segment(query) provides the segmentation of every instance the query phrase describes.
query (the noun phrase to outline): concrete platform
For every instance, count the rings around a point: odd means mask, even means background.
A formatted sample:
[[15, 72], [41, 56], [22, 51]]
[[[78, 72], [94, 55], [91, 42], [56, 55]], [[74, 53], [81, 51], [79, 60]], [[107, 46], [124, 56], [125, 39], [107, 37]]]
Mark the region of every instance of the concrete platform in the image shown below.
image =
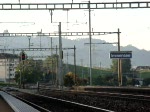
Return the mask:
[[14, 112], [14, 111], [3, 98], [0, 96], [0, 112]]
[[[7, 103], [12, 109], [14, 111], [9, 111], [12, 112], [41, 112], [39, 111], [38, 110], [23, 102], [8, 94], [2, 91], [0, 91], [0, 95]], [[3, 112], [5, 112], [4, 110]]]

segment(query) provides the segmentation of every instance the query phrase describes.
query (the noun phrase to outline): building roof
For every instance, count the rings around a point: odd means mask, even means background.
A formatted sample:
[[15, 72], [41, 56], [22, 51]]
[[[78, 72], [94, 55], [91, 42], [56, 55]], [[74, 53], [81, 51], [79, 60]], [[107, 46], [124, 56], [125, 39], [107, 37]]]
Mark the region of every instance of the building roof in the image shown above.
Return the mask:
[[150, 70], [150, 66], [138, 66], [137, 65], [136, 70]]

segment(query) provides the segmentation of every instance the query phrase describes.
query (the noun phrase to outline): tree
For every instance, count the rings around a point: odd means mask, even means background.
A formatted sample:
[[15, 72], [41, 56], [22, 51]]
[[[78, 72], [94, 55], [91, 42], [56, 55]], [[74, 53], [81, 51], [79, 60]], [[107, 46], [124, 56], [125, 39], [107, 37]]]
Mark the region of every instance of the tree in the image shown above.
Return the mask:
[[107, 75], [99, 75], [99, 76], [95, 78], [93, 83], [96, 85], [107, 86], [114, 86], [118, 85], [117, 79], [117, 75], [115, 74], [111, 74]]
[[55, 55], [50, 56], [45, 59], [43, 63], [43, 67], [48, 68], [56, 67], [58, 62], [57, 63], [58, 59], [58, 55], [54, 54]]
[[104, 78], [104, 76], [102, 75], [100, 75], [94, 79], [92, 80], [94, 80], [93, 83], [95, 85], [101, 85], [102, 86], [106, 84]]
[[56, 81], [56, 69], [58, 65], [58, 55], [54, 54], [54, 55], [48, 57], [43, 61], [43, 65], [45, 77], [46, 82], [47, 81], [52, 81], [52, 82]]
[[122, 62], [122, 73], [129, 73], [131, 69], [131, 60], [129, 59], [123, 59]]
[[116, 59], [112, 59], [112, 63], [111, 68], [113, 72], [114, 73], [118, 73], [118, 60]]
[[20, 83], [19, 82], [20, 80], [20, 76], [21, 74], [21, 78], [22, 84], [27, 83], [35, 83], [40, 80], [42, 79], [42, 70], [40, 64], [42, 61], [36, 61], [32, 59], [27, 59], [29, 60], [25, 60], [23, 64], [23, 62], [20, 62], [16, 69], [16, 74], [15, 78], [16, 82]]
[[71, 73], [73, 72], [69, 72], [65, 75], [64, 80], [64, 85], [67, 87], [71, 87], [75, 84], [74, 79], [75, 81], [75, 74]]
[[76, 77], [76, 83], [75, 83], [78, 87], [79, 85], [82, 86], [80, 85], [84, 86], [88, 84], [88, 79], [86, 78], [81, 78], [77, 76]]
[[144, 84], [143, 82], [144, 86], [146, 86], [150, 85], [150, 78], [146, 78], [143, 80]]
[[122, 84], [123, 86], [127, 86], [127, 81], [128, 81], [126, 77], [126, 76], [123, 75], [122, 78]]
[[127, 81], [127, 85], [133, 85], [133, 78], [128, 78]]
[[[121, 63], [122, 61], [122, 73], [126, 73], [130, 72], [131, 68], [131, 60], [129, 59], [122, 59]], [[118, 73], [118, 60], [117, 59], [113, 59], [112, 62], [111, 68], [113, 72], [114, 73]]]

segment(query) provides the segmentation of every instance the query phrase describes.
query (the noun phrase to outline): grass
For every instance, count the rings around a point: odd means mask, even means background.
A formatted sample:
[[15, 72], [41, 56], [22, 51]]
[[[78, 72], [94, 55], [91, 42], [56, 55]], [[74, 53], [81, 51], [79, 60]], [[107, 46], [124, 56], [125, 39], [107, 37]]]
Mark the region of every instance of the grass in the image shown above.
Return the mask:
[[13, 86], [13, 87], [18, 85], [15, 84], [10, 84], [12, 83], [8, 84], [10, 83], [0, 82], [0, 87]]
[[[89, 72], [89, 68], [88, 67], [76, 66], [76, 75], [77, 73], [78, 77], [83, 78], [81, 77], [88, 78], [90, 73]], [[93, 69], [92, 67], [92, 77], [95, 78], [99, 76], [100, 75], [110, 75], [113, 73], [109, 70], [97, 69]], [[69, 65], [69, 70], [74, 73], [74, 66], [73, 65]]]
[[144, 79], [149, 78], [150, 78], [150, 71], [140, 71], [139, 76], [140, 77]]

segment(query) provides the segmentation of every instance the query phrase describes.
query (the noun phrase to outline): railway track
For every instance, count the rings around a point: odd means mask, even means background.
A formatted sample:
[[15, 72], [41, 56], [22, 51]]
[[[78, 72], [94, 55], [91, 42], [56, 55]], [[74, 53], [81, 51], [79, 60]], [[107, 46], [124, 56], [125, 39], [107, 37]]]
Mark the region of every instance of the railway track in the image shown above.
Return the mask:
[[52, 97], [50, 97], [42, 95], [32, 94], [20, 92], [15, 92], [17, 91], [13, 92], [12, 91], [8, 93], [11, 94], [21, 100], [27, 103], [37, 109], [41, 111], [42, 112], [113, 112], [113, 111], [100, 108], [96, 107], [83, 104], [71, 101], [61, 99]]
[[[106, 112], [111, 110], [117, 112], [133, 112], [131, 111], [138, 112], [150, 112], [150, 106], [149, 108], [150, 102], [150, 96], [148, 95], [143, 95], [119, 93], [104, 92], [82, 91], [64, 91], [48, 89], [49, 88], [45, 89], [39, 89], [38, 94], [41, 94], [39, 95], [31, 95], [19, 92], [17, 93], [16, 91], [15, 95], [24, 99], [26, 99], [26, 101], [31, 102], [34, 104], [39, 105], [48, 110], [49, 110], [57, 112], [100, 112]], [[57, 111], [54, 109], [58, 109]]]
[[[150, 101], [150, 94], [141, 94], [143, 92], [139, 92], [141, 93], [139, 94], [136, 93], [136, 94], [133, 92], [134, 93], [130, 92], [124, 92], [126, 93], [122, 92], [118, 91], [120, 92], [115, 91], [117, 92], [112, 91], [114, 92], [108, 91], [109, 92], [105, 91], [107, 92], [104, 91], [104, 92], [86, 91], [70, 90], [66, 91], [65, 89], [65, 93], [68, 94], [78, 94], [82, 95], [83, 93], [83, 95], [88, 94], [86, 95], [101, 96], [110, 97], [114, 98], [118, 98], [132, 100], [136, 100], [141, 101], [139, 100], [143, 101], [148, 102]], [[60, 90], [56, 90], [50, 89], [50, 87], [45, 88], [47, 89], [40, 88], [39, 91], [41, 94], [45, 94], [46, 95], [48, 93], [54, 92], [56, 93], [60, 93], [61, 95], [62, 91]], [[129, 91], [131, 89], [130, 87]]]
[[93, 106], [103, 108], [110, 110], [112, 110], [118, 112], [130, 112], [134, 110], [134, 112], [141, 112], [145, 111], [146, 112], [150, 112], [150, 106], [149, 108], [150, 102], [150, 96], [143, 95], [125, 94], [119, 93], [101, 92], [89, 92], [71, 91], [64, 91], [66, 92], [58, 91], [47, 90], [49, 89], [45, 90], [44, 92], [44, 90], [40, 91], [40, 94], [47, 95], [45, 96], [50, 96], [58, 98], [72, 101], [77, 102], [84, 104]]
[[119, 92], [117, 93], [127, 94], [142, 95], [150, 95], [150, 88], [146, 88], [136, 87], [105, 87], [101, 86], [103, 87], [84, 87], [84, 90], [86, 91], [101, 92], [105, 92], [103, 91], [107, 92], [116, 93]]

